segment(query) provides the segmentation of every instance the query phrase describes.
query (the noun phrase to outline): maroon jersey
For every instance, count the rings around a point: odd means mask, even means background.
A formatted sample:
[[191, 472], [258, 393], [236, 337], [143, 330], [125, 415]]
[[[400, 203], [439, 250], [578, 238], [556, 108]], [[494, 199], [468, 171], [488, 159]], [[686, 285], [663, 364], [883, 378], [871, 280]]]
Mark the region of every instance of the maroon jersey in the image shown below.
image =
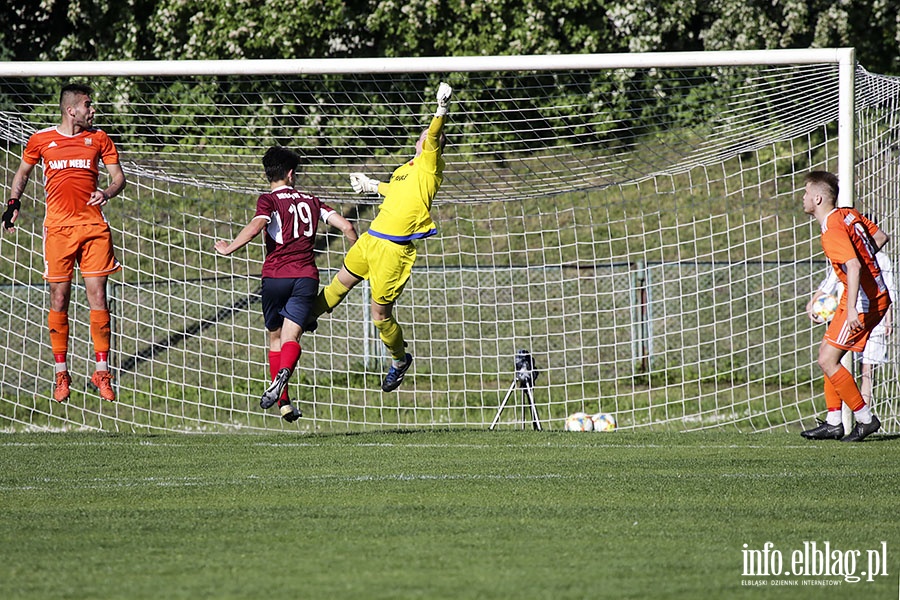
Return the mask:
[[308, 278], [319, 279], [314, 252], [315, 238], [319, 220], [325, 222], [335, 211], [316, 197], [286, 186], [261, 195], [258, 199], [255, 218], [267, 218], [268, 224], [265, 229], [266, 256], [261, 273], [262, 277], [277, 278]]

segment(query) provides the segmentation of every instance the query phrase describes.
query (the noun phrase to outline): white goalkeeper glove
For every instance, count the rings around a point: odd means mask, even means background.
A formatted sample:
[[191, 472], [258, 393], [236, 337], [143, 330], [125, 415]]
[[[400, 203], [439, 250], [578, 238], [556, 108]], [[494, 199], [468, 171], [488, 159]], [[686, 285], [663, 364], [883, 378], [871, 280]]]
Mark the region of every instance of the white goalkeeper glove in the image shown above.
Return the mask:
[[435, 115], [437, 117], [445, 116], [448, 112], [449, 102], [452, 95], [452, 87], [446, 83], [441, 82], [437, 91], [436, 97], [438, 105]]
[[351, 186], [356, 193], [364, 193], [377, 194], [380, 181], [368, 177], [364, 174], [360, 173], [352, 173], [350, 177]]

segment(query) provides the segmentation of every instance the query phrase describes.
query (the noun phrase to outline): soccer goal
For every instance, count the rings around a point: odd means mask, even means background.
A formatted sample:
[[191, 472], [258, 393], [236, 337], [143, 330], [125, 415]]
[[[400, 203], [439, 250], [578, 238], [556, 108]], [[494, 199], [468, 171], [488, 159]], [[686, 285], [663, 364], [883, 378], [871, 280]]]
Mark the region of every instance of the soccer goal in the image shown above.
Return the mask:
[[[822, 376], [814, 361], [824, 329], [808, 320], [803, 309], [826, 270], [817, 223], [800, 208], [804, 174], [816, 168], [839, 173], [842, 204], [855, 204], [900, 238], [900, 80], [869, 73], [856, 64], [852, 49], [731, 52], [324, 60], [82, 63], [0, 63], [0, 134], [7, 191], [29, 134], [58, 122], [57, 90], [63, 81], [85, 81], [95, 88], [96, 125], [111, 134], [119, 148], [129, 187], [106, 207], [123, 272], [111, 278], [114, 373], [119, 402], [106, 404], [86, 385], [94, 366], [84, 289], [78, 277], [70, 311], [72, 398], [58, 405], [50, 397], [53, 371], [46, 324], [48, 290], [42, 279], [42, 188], [37, 170], [22, 200], [23, 210], [15, 234], [0, 237], [0, 304], [4, 312], [0, 351], [0, 427], [11, 429], [100, 429], [110, 431], [336, 431], [441, 428], [532, 428], [531, 400], [543, 430], [560, 430], [571, 412], [614, 412], [620, 429], [690, 430], [731, 427], [746, 431], [798, 429], [823, 413]], [[354, 195], [347, 174], [359, 170], [381, 179], [413, 155], [416, 137], [428, 121], [439, 81], [453, 84], [444, 182], [432, 209], [440, 234], [419, 244], [419, 260], [395, 310], [416, 361], [397, 392], [380, 392], [387, 359], [370, 321], [368, 290], [361, 285], [302, 342], [304, 352], [289, 391], [305, 415], [292, 425], [257, 406], [268, 379], [267, 344], [259, 301], [262, 242], [226, 258], [212, 250], [216, 239], [231, 239], [250, 218], [265, 184], [260, 157], [271, 144], [290, 146], [303, 156], [297, 187], [322, 197], [365, 230], [378, 207], [373, 198]], [[875, 370], [874, 406], [889, 432], [899, 430], [898, 344], [889, 337], [889, 363]], [[318, 261], [323, 281], [331, 280], [347, 249], [338, 231], [320, 232]], [[523, 350], [531, 357], [530, 394], [518, 394], [516, 358]], [[900, 263], [897, 240], [886, 249], [894, 265]]]

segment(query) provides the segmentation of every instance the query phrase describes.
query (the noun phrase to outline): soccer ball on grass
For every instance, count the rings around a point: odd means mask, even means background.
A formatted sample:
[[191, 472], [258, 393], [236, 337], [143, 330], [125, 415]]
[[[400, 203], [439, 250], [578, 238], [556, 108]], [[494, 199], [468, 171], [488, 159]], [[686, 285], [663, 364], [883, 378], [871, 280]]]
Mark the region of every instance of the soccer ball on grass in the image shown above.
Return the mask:
[[591, 416], [593, 423], [593, 431], [604, 432], [608, 432], [616, 430], [617, 426], [617, 422], [614, 414], [601, 412]]
[[594, 423], [590, 415], [583, 412], [577, 412], [570, 415], [565, 422], [565, 431], [592, 431]]

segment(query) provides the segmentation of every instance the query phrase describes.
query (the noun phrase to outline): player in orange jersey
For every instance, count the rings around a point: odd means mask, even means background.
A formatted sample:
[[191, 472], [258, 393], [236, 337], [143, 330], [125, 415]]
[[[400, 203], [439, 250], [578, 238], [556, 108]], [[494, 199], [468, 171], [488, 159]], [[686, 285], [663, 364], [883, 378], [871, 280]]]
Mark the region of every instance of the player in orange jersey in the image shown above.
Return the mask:
[[[838, 179], [831, 172], [815, 171], [806, 175], [803, 211], [815, 217], [821, 226], [821, 239], [822, 247], [845, 291], [819, 348], [818, 363], [825, 376], [824, 388], [827, 411], [826, 420], [814, 428], [802, 432], [802, 436], [809, 439], [838, 439], [849, 442], [860, 441], [880, 428], [880, 422], [866, 403], [852, 375], [840, 362], [846, 351], [859, 352], [863, 350], [872, 331], [881, 321], [892, 303], [889, 292], [875, 255], [889, 241], [889, 236], [874, 223], [852, 208], [837, 208], [836, 203], [838, 195]], [[856, 423], [852, 431], [845, 437], [841, 416], [842, 401], [854, 412]]]
[[[106, 133], [93, 127], [94, 111], [91, 88], [82, 84], [69, 84], [62, 88], [60, 94], [61, 121], [59, 125], [36, 132], [30, 137], [12, 182], [10, 199], [2, 218], [5, 231], [12, 231], [21, 209], [21, 199], [33, 169], [40, 162], [42, 166], [46, 200], [43, 236], [45, 271], [43, 275], [50, 287], [50, 309], [48, 317], [51, 346], [55, 362], [55, 385], [53, 397], [58, 403], [68, 400], [71, 381], [66, 364], [69, 332], [68, 311], [74, 267], [77, 262], [83, 278], [90, 310], [90, 333], [95, 346], [96, 370], [91, 380], [104, 400], [115, 401], [108, 364], [111, 332], [106, 290], [108, 276], [122, 269], [114, 255], [111, 231], [101, 207], [125, 187], [126, 181], [115, 146]], [[105, 164], [111, 182], [106, 188], [98, 188], [100, 162]]]

